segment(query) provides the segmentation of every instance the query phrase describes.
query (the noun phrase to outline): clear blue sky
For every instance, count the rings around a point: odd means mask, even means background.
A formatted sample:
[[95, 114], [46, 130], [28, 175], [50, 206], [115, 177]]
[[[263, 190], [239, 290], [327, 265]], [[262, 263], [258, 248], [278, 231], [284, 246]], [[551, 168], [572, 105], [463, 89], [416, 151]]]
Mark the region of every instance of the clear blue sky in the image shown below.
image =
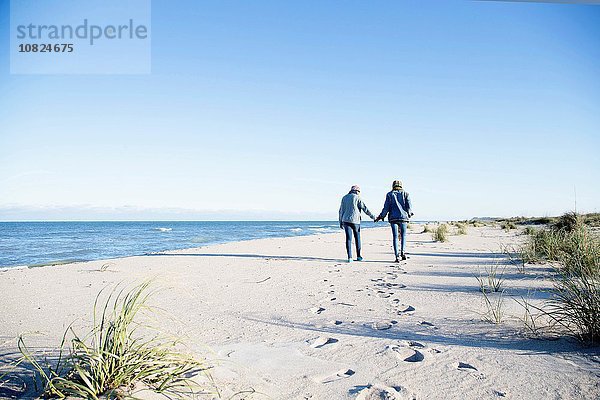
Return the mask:
[[574, 186], [579, 211], [600, 211], [600, 6], [509, 2], [446, 1], [152, 1], [152, 73], [148, 75], [9, 75], [8, 0], [0, 1], [0, 219], [41, 219], [49, 206], [52, 219], [87, 218], [111, 218], [110, 209], [115, 209], [115, 218], [158, 218], [166, 208], [179, 218], [336, 219], [340, 199], [354, 183], [361, 185], [364, 201], [374, 211], [379, 211], [393, 179], [402, 179], [412, 198], [417, 219], [450, 219], [480, 216], [543, 215], [563, 213], [574, 208]]

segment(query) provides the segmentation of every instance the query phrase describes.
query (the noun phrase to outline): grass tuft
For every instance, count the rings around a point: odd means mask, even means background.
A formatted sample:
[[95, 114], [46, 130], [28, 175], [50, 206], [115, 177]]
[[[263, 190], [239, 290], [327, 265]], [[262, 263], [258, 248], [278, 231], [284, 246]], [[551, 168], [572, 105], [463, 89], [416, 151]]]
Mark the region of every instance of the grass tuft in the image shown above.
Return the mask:
[[498, 292], [500, 293], [489, 294], [485, 291], [482, 291], [482, 294], [486, 311], [483, 315], [483, 320], [497, 324], [503, 323], [504, 318], [504, 291]]
[[499, 226], [507, 232], [508, 232], [511, 230], [517, 229], [517, 227], [515, 223], [511, 221], [505, 221], [500, 224], [501, 225]]
[[448, 240], [448, 226], [445, 224], [441, 224], [432, 230], [432, 237], [434, 241], [441, 242], [447, 242]]
[[600, 341], [600, 279], [596, 276], [584, 275], [578, 276], [562, 274], [555, 281], [555, 294], [546, 304], [545, 313], [560, 326], [578, 338], [583, 342], [590, 345], [597, 345]]
[[[97, 399], [103, 396], [110, 398], [122, 398], [128, 396], [128, 391], [140, 384], [153, 391], [177, 398], [188, 398], [194, 391], [195, 384], [190, 377], [195, 374], [206, 369], [200, 362], [189, 356], [178, 352], [179, 341], [157, 335], [147, 339], [137, 331], [146, 327], [134, 321], [141, 310], [149, 310], [145, 303], [154, 292], [149, 291], [149, 282], [145, 282], [128, 292], [113, 290], [104, 304], [99, 308], [99, 298], [102, 292], [97, 296], [94, 306], [94, 320], [92, 330], [82, 338], [76, 334], [71, 327], [65, 332], [56, 362], [51, 363], [46, 360], [38, 360], [26, 347], [23, 337], [19, 338], [18, 345], [24, 359], [32, 365], [36, 372], [35, 382], [41, 382], [43, 396], [64, 398], [70, 396]], [[69, 334], [74, 336], [70, 341], [65, 340]]]
[[480, 273], [476, 278], [479, 283], [481, 293], [482, 292], [501, 292], [504, 281], [504, 272], [505, 268], [499, 271], [500, 266], [498, 264], [494, 264], [484, 267], [485, 274]]

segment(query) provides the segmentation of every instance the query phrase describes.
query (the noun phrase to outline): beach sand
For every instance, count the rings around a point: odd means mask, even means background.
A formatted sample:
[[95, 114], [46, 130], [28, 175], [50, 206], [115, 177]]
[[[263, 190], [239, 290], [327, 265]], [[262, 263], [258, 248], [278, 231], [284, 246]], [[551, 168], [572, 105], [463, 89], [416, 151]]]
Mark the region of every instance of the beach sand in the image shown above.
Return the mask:
[[[364, 262], [345, 263], [343, 232], [291, 238], [265, 239], [225, 244], [160, 254], [29, 269], [8, 269], [0, 272], [0, 351], [5, 363], [16, 355], [16, 336], [23, 334], [32, 350], [56, 348], [70, 323], [80, 333], [90, 326], [93, 301], [101, 289], [119, 284], [133, 285], [153, 277], [159, 290], [150, 302], [163, 310], [153, 323], [164, 331], [182, 337], [191, 352], [217, 366], [210, 372], [224, 399], [239, 391], [253, 390], [266, 395], [255, 394], [247, 398], [300, 399], [498, 399], [600, 399], [600, 358], [598, 349], [584, 349], [572, 339], [542, 340], [529, 337], [522, 324], [523, 310], [515, 301], [523, 296], [538, 304], [548, 297], [550, 267], [542, 265], [527, 266], [526, 275], [501, 254], [503, 246], [514, 245], [523, 239], [516, 234], [492, 227], [470, 228], [467, 235], [451, 236], [448, 243], [436, 243], [416, 224], [408, 235], [408, 260], [394, 265], [389, 227], [362, 230]], [[475, 276], [496, 263], [504, 273], [504, 321], [498, 325], [481, 320], [486, 308]], [[4, 390], [4, 396], [18, 393]]]

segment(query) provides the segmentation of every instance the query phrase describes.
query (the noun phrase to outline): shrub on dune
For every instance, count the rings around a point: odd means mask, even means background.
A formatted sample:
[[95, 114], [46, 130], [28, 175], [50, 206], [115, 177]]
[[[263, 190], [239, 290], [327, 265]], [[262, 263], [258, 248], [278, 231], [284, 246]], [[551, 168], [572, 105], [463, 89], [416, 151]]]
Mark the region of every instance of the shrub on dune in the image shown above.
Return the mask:
[[564, 214], [557, 219], [551, 226], [552, 229], [556, 231], [572, 232], [574, 230], [583, 225], [584, 220], [582, 216], [574, 212], [570, 212]]

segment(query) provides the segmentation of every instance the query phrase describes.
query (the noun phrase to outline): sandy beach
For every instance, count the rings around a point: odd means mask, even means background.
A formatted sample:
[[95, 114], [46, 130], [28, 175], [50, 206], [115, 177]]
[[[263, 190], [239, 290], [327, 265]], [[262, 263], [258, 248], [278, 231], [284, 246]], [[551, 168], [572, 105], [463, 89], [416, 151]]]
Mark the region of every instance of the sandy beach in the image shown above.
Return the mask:
[[[467, 235], [452, 235], [447, 243], [435, 243], [421, 225], [413, 225], [408, 235], [408, 260], [394, 265], [389, 227], [362, 230], [364, 262], [345, 263], [343, 232], [291, 238], [265, 239], [224, 244], [152, 255], [27, 269], [7, 269], [0, 272], [0, 350], [5, 363], [15, 357], [17, 337], [23, 333], [29, 346], [36, 350], [57, 348], [65, 329], [72, 323], [76, 332], [90, 326], [93, 302], [99, 290], [119, 284], [133, 285], [153, 277], [158, 291], [150, 302], [164, 311], [156, 315], [155, 325], [164, 331], [182, 337], [190, 352], [216, 366], [210, 372], [224, 399], [239, 391], [254, 390], [259, 393], [235, 397], [286, 399], [498, 399], [596, 399], [600, 397], [600, 355], [598, 349], [585, 349], [572, 339], [545, 340], [531, 337], [523, 327], [523, 308], [515, 301], [525, 297], [537, 305], [549, 296], [551, 268], [544, 265], [528, 265], [524, 274], [501, 253], [504, 246], [516, 245], [521, 239], [517, 230], [507, 232], [496, 227], [470, 227]], [[504, 273], [503, 321], [499, 325], [483, 320], [486, 309], [476, 276], [496, 263]]]

